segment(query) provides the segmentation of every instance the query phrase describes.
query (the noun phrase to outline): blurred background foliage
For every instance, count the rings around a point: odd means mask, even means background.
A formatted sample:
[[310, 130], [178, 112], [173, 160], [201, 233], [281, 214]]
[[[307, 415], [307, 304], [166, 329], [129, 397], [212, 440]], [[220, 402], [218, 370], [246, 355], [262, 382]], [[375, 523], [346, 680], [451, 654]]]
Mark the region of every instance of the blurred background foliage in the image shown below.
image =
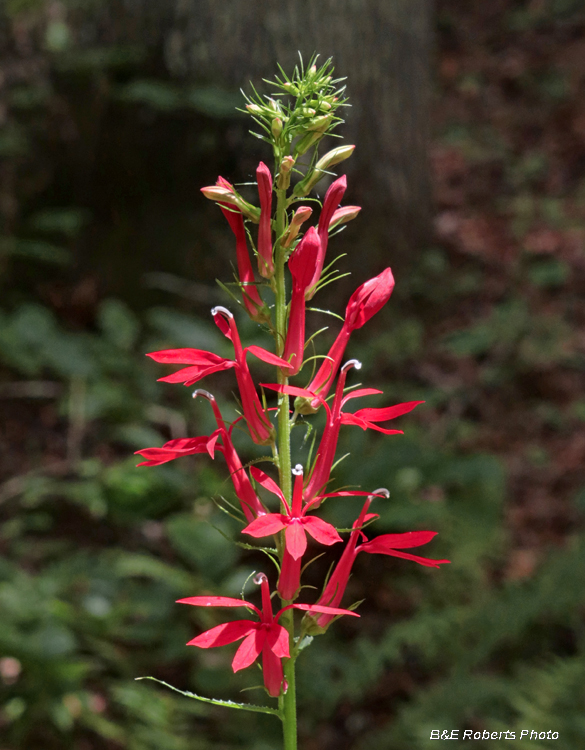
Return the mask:
[[[219, 213], [197, 191], [221, 174], [245, 182], [258, 154], [248, 148], [236, 90], [186, 81], [166, 73], [161, 49], [146, 32], [123, 44], [103, 29], [99, 46], [85, 26], [99, 23], [107, 1], [6, 0], [0, 13], [2, 103], [0, 111], [0, 284], [0, 473], [0, 662], [2, 750], [191, 750], [280, 747], [277, 721], [199, 704], [133, 678], [148, 674], [205, 695], [237, 699], [260, 681], [251, 671], [232, 676], [229, 649], [196, 653], [183, 644], [199, 630], [219, 622], [212, 612], [186, 612], [174, 599], [206, 591], [237, 596], [259, 559], [228, 541], [236, 529], [214, 500], [232, 495], [221, 460], [187, 459], [152, 469], [136, 469], [133, 450], [212, 430], [210, 410], [190, 399], [190, 391], [155, 382], [161, 371], [143, 353], [171, 346], [195, 346], [225, 353], [225, 341], [210, 323], [209, 306], [230, 303], [213, 279], [229, 277], [232, 238]], [[574, 750], [585, 741], [584, 649], [585, 377], [585, 230], [585, 17], [581, 3], [570, 0], [476, 4], [439, 0], [436, 11], [436, 59], [431, 172], [435, 201], [435, 237], [398, 266], [396, 290], [386, 310], [352, 341], [350, 354], [364, 360], [364, 381], [384, 389], [383, 401], [425, 399], [426, 404], [402, 423], [406, 435], [378, 439], [348, 426], [339, 449], [353, 454], [335, 470], [338, 483], [392, 489], [376, 529], [380, 533], [430, 528], [440, 532], [427, 554], [453, 560], [439, 572], [373, 556], [359, 557], [346, 600], [363, 600], [359, 623], [340, 621], [300, 664], [301, 727], [304, 748], [427, 749], [432, 729], [559, 731], [559, 740], [531, 743], [535, 747]], [[342, 312], [339, 300], [360, 282], [360, 227], [351, 227], [335, 243], [348, 252], [353, 278], [318, 303]], [[325, 506], [329, 519], [346, 527], [356, 515], [355, 499]], [[210, 384], [228, 415], [233, 384], [228, 374]], [[391, 251], [374, 246], [375, 266], [395, 265]], [[327, 568], [321, 559], [307, 572], [316, 586]], [[260, 340], [255, 328], [241, 319], [242, 336]], [[354, 224], [368, 225], [368, 205]], [[313, 314], [315, 329], [332, 321]], [[298, 429], [297, 456], [307, 450]], [[255, 457], [243, 441], [242, 454]]]

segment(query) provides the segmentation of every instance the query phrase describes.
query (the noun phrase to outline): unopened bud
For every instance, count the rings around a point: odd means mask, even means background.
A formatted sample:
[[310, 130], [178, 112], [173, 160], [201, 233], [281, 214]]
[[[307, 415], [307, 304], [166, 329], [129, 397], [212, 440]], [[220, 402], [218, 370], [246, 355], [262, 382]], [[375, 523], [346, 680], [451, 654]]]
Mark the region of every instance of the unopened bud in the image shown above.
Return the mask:
[[320, 105], [320, 109], [322, 109], [328, 111], [330, 110], [332, 106], [331, 103], [330, 103], [326, 101], [322, 101]]
[[297, 87], [295, 86], [290, 82], [285, 82], [282, 87], [289, 93], [292, 95], [297, 96], [299, 92]]
[[356, 218], [361, 210], [361, 207], [357, 206], [345, 206], [335, 210], [329, 223], [329, 229], [332, 229], [337, 226], [348, 222]]
[[263, 113], [263, 109], [259, 106], [255, 104], [248, 104], [247, 103], [246, 108], [251, 114], [256, 115], [260, 115]]
[[344, 145], [336, 148], [326, 153], [316, 164], [316, 170], [322, 169], [326, 169], [343, 161], [350, 157], [355, 149], [355, 145]]
[[312, 117], [316, 114], [316, 110], [310, 107], [306, 107], [301, 110], [302, 114], [308, 117]]
[[329, 115], [323, 115], [314, 119], [307, 129], [310, 131], [317, 130], [322, 130], [330, 124], [332, 115], [328, 114]]
[[282, 243], [282, 247], [289, 248], [292, 243], [297, 236], [303, 223], [311, 217], [312, 213], [312, 209], [307, 206], [301, 206], [294, 214], [290, 224], [288, 230], [284, 236]]
[[279, 174], [277, 180], [277, 189], [288, 189], [290, 183], [291, 171], [295, 161], [294, 157], [290, 156], [286, 156], [281, 162], [279, 170]]
[[[314, 131], [312, 132], [308, 132], [304, 137], [299, 140], [295, 146], [295, 154], [300, 156], [304, 154], [324, 136], [324, 132], [318, 131]], [[323, 131], [327, 128], [325, 127]]]
[[317, 69], [316, 65], [312, 65], [309, 70], [308, 72], [311, 77], [315, 76], [317, 71]]
[[349, 158], [355, 149], [355, 145], [341, 146], [330, 151], [321, 158], [315, 166], [314, 170], [310, 171], [301, 182], [297, 183], [294, 189], [294, 195], [301, 197], [306, 196], [322, 177], [327, 169]]
[[260, 209], [250, 204], [241, 197], [235, 190], [219, 185], [201, 188], [201, 192], [209, 199], [218, 202], [235, 206], [241, 211], [241, 213], [255, 223], [258, 223], [260, 218]]
[[281, 118], [275, 118], [272, 122], [271, 127], [271, 131], [274, 138], [278, 139], [281, 134], [283, 130], [283, 122]]

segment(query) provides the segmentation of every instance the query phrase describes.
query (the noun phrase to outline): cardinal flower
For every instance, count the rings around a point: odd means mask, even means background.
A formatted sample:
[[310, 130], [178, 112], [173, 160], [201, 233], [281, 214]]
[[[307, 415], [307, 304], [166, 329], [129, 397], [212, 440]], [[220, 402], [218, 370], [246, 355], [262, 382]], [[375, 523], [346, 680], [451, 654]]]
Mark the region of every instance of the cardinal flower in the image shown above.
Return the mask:
[[[437, 568], [442, 564], [448, 564], [450, 560], [438, 560], [426, 558], [401, 551], [406, 548], [418, 547], [431, 541], [437, 532], [423, 531], [381, 535], [369, 541], [361, 529], [368, 521], [378, 518], [377, 514], [368, 513], [369, 507], [374, 497], [384, 493], [389, 498], [389, 491], [383, 488], [374, 491], [367, 499], [357, 520], [353, 525], [353, 530], [342, 555], [331, 575], [321, 596], [318, 601], [318, 605], [337, 606], [342, 600], [355, 559], [360, 552], [366, 552], [372, 554], [382, 554], [410, 560], [424, 566]], [[322, 614], [314, 619], [318, 628], [325, 628], [332, 621], [333, 617], [327, 614]], [[361, 539], [362, 543], [358, 544]]]
[[306, 515], [311, 508], [311, 503], [303, 504], [303, 469], [301, 465], [297, 465], [293, 471], [296, 477], [293, 491], [292, 508], [288, 503], [281, 490], [272, 479], [253, 466], [251, 470], [252, 476], [264, 487], [278, 496], [286, 509], [286, 513], [269, 513], [257, 519], [244, 528], [243, 532], [256, 538], [260, 538], [274, 534], [284, 529], [286, 549], [294, 560], [300, 559], [306, 551], [307, 545], [306, 533], [319, 543], [329, 546], [343, 540], [332, 525], [315, 516]]
[[336, 209], [341, 201], [347, 187], [347, 181], [345, 175], [333, 182], [326, 192], [318, 224], [318, 233], [321, 245], [315, 270], [310, 283], [307, 288], [306, 295], [307, 300], [311, 299], [315, 294], [322, 271], [328, 243], [329, 224]]
[[[306, 390], [315, 392], [325, 398], [331, 387], [344, 353], [352, 331], [361, 327], [375, 314], [382, 308], [391, 296], [394, 286], [394, 280], [390, 267], [380, 274], [361, 285], [352, 295], [347, 305], [344, 323], [341, 330], [317, 373]], [[295, 406], [300, 413], [313, 413], [319, 408], [319, 401], [314, 399], [310, 401], [298, 400]]]
[[243, 349], [232, 313], [225, 308], [219, 306], [211, 310], [216, 324], [234, 346], [235, 358], [231, 360], [206, 351], [189, 348], [159, 351], [147, 355], [156, 361], [162, 363], [185, 364], [189, 366], [159, 380], [166, 382], [177, 383], [181, 382], [188, 386], [192, 385], [204, 377], [218, 371], [234, 368], [239, 387], [244, 416], [252, 438], [257, 443], [262, 445], [271, 443], [274, 436], [274, 430], [270, 421], [260, 403], [246, 360], [248, 351], [266, 363], [290, 369], [289, 364], [284, 360], [260, 347], [252, 345]]
[[291, 272], [293, 282], [287, 335], [283, 357], [286, 361], [290, 362], [291, 368], [285, 373], [289, 376], [297, 374], [302, 366], [305, 341], [305, 293], [312, 280], [320, 249], [321, 244], [315, 228], [311, 226], [289, 259], [288, 265]]
[[148, 448], [135, 452], [148, 460], [137, 465], [140, 466], [154, 466], [162, 464], [183, 456], [203, 453], [207, 452], [213, 460], [216, 449], [223, 453], [236, 494], [240, 502], [243, 513], [248, 522], [266, 513], [266, 509], [258, 497], [243, 466], [231, 439], [231, 434], [234, 426], [238, 420], [227, 430], [214, 396], [203, 390], [196, 390], [192, 397], [203, 396], [211, 403], [218, 427], [211, 435], [171, 440], [159, 448]]
[[258, 616], [259, 621], [239, 620], [217, 626], [201, 634], [186, 644], [206, 648], [222, 646], [244, 639], [237, 651], [232, 663], [233, 672], [251, 666], [261, 654], [264, 684], [270, 696], [279, 697], [282, 687], [286, 691], [283, 674], [282, 659], [290, 657], [289, 632], [277, 621], [284, 612], [292, 608], [305, 611], [309, 610], [333, 616], [342, 615], [357, 616], [355, 612], [321, 605], [297, 604], [287, 605], [274, 615], [266, 576], [261, 573], [254, 578], [254, 582], [261, 585], [262, 611], [253, 604], [241, 599], [216, 596], [199, 596], [182, 599], [177, 602], [195, 606], [210, 607], [246, 607]]
[[[258, 322], [266, 321], [267, 316], [264, 303], [255, 284], [255, 280], [247, 244], [246, 235], [242, 213], [238, 209], [219, 203], [220, 207], [236, 238], [236, 253], [239, 278], [241, 285], [244, 306], [252, 319]], [[223, 178], [219, 177], [217, 183], [221, 185], [225, 184], [230, 185]]]
[[261, 161], [256, 172], [257, 176], [258, 190], [261, 209], [258, 236], [258, 265], [260, 274], [266, 278], [270, 278], [274, 275], [273, 252], [271, 232], [272, 190], [272, 178], [270, 169]]
[[360, 409], [354, 414], [342, 411], [344, 405], [350, 400], [369, 395], [374, 395], [383, 393], [376, 389], [357, 389], [343, 396], [348, 371], [353, 367], [360, 369], [362, 364], [357, 360], [348, 360], [341, 369], [338, 380], [333, 405], [329, 407], [322, 397], [308, 390], [292, 386], [276, 384], [262, 384], [267, 388], [299, 397], [309, 402], [314, 399], [323, 404], [327, 414], [327, 419], [310, 477], [305, 490], [304, 497], [306, 502], [310, 502], [318, 496], [329, 479], [335, 456], [341, 424], [356, 425], [366, 429], [371, 429], [388, 434], [402, 434], [403, 431], [381, 427], [376, 423], [395, 418], [411, 411], [423, 401], [407, 402], [388, 407]]

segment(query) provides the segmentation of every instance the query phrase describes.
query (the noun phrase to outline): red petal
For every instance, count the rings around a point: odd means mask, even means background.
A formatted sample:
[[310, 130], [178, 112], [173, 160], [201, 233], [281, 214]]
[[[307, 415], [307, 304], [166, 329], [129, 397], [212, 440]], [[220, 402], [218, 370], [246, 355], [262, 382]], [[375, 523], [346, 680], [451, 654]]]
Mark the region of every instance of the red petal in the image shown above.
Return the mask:
[[369, 496], [373, 495], [375, 497], [387, 497], [384, 495], [376, 495], [375, 493], [364, 491], [356, 491], [339, 491], [325, 494], [321, 495], [312, 502], [328, 497], [335, 497], [358, 496]]
[[319, 518], [314, 516], [308, 516], [303, 519], [303, 524], [306, 532], [321, 544], [329, 546], [342, 540], [335, 528], [330, 524]]
[[257, 624], [248, 620], [239, 620], [219, 625], [201, 634], [187, 643], [190, 646], [197, 646], [201, 648], [206, 648], [222, 646], [232, 643], [244, 637], [257, 628]]
[[232, 337], [230, 326], [228, 322], [225, 318], [223, 314], [218, 313], [214, 316], [214, 322], [225, 336], [231, 341]]
[[249, 352], [259, 359], [271, 365], [288, 368], [291, 366], [285, 360], [270, 352], [256, 345], [249, 345], [243, 352]]
[[261, 629], [258, 624], [254, 631], [247, 636], [238, 649], [232, 662], [232, 666], [234, 673], [248, 667], [256, 660], [263, 648], [266, 638], [266, 631]]
[[234, 362], [230, 360], [224, 360], [223, 362], [212, 365], [191, 366], [180, 370], [170, 375], [157, 379], [161, 382], [177, 383], [182, 382], [186, 385], [191, 385], [210, 374], [236, 366]]
[[359, 551], [363, 551], [373, 553], [383, 554], [413, 561], [424, 566], [438, 568], [440, 564], [446, 564], [451, 562], [448, 560], [436, 560], [422, 557], [408, 553], [395, 551], [390, 549], [380, 549], [369, 547], [363, 545], [359, 547]]
[[363, 397], [371, 395], [379, 395], [383, 393], [383, 391], [377, 389], [369, 388], [365, 388], [363, 389], [357, 389], [349, 393], [343, 398], [342, 402], [342, 406], [348, 401], [355, 398]]
[[246, 528], [242, 529], [242, 533], [248, 534], [256, 538], [260, 538], [274, 534], [282, 530], [286, 525], [281, 514], [266, 514], [257, 518], [249, 524]]
[[214, 459], [214, 454], [217, 441], [220, 437], [219, 430], [215, 434], [211, 435], [207, 443], [206, 442], [206, 447], [207, 451], [212, 459]]
[[281, 688], [283, 681], [283, 669], [281, 659], [275, 655], [272, 649], [264, 647], [262, 654], [263, 677], [265, 686], [270, 696], [277, 697], [280, 695]]
[[256, 467], [252, 465], [250, 472], [253, 478], [266, 489], [277, 496], [281, 500], [286, 503], [284, 496], [281, 489], [272, 478]]
[[177, 600], [176, 603], [182, 603], [196, 606], [213, 607], [217, 606], [222, 607], [233, 607], [246, 606], [260, 614], [258, 608], [252, 604], [243, 600], [229, 597], [213, 596], [198, 596]]
[[285, 532], [286, 547], [293, 559], [296, 560], [300, 558], [306, 550], [307, 544], [306, 535], [302, 524], [294, 521], [288, 525]]
[[403, 403], [388, 407], [380, 408], [364, 408], [357, 411], [354, 415], [369, 422], [376, 422], [389, 420], [395, 418], [411, 411], [418, 405], [425, 401], [412, 401]]
[[[349, 610], [338, 608], [314, 604], [293, 604], [283, 608], [282, 612], [286, 610], [286, 609], [293, 608], [305, 611], [315, 611], [326, 614], [343, 615], [348, 615], [357, 617], [361, 616], [356, 613]], [[277, 616], [280, 615], [280, 611]]]
[[410, 548], [420, 546], [429, 542], [436, 536], [437, 532], [427, 531], [410, 532], [394, 534], [386, 534], [376, 537], [369, 542], [368, 545], [378, 547], [382, 547], [390, 549]]
[[265, 648], [270, 648], [277, 657], [284, 658], [290, 657], [289, 644], [289, 633], [284, 627], [275, 622], [274, 622], [268, 632], [266, 642]]
[[181, 364], [204, 365], [217, 364], [226, 360], [222, 357], [211, 352], [196, 349], [187, 348], [164, 350], [146, 354], [157, 362], [162, 363]]

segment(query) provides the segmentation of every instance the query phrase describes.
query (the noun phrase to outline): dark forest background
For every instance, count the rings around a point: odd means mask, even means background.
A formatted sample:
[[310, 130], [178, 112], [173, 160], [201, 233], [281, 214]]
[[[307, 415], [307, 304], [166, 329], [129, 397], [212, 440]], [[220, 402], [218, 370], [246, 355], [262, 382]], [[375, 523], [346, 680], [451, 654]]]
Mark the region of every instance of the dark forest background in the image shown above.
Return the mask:
[[[231, 492], [222, 464], [199, 458], [138, 470], [134, 450], [210, 430], [209, 411], [190, 400], [190, 390], [155, 382], [162, 373], [143, 353], [177, 345], [221, 350], [225, 343], [210, 321], [209, 307], [230, 302], [213, 280], [231, 275], [232, 236], [219, 211], [198, 192], [220, 174], [235, 182], [251, 181], [259, 158], [271, 163], [262, 143], [250, 137], [239, 90], [294, 64], [297, 52], [331, 54], [353, 104], [341, 134], [358, 148], [339, 173], [348, 172], [346, 203], [363, 205], [361, 216], [333, 241], [352, 275], [318, 301], [340, 313], [351, 290], [389, 264], [395, 271], [397, 287], [385, 310], [354, 335], [348, 354], [362, 359], [369, 384], [384, 389], [388, 401], [426, 400], [402, 425], [405, 436], [379, 439], [349, 430], [340, 451], [354, 454], [336, 472], [340, 483], [390, 487], [392, 496], [377, 527], [380, 533], [430, 528], [439, 532], [428, 555], [453, 560], [438, 572], [379, 556], [359, 557], [346, 601], [364, 599], [359, 623], [341, 621], [299, 661], [301, 746], [309, 750], [427, 750], [431, 730], [556, 730], [560, 739], [531, 742], [531, 747], [573, 750], [585, 744], [584, 536], [585, 480], [585, 12], [579, 0], [436, 0], [348, 0], [298, 3], [125, 0], [4, 0], [0, 12], [0, 742], [1, 750], [272, 750], [280, 746], [278, 721], [203, 705], [133, 678], [148, 674], [205, 695], [241, 700], [241, 690], [258, 682], [252, 671], [232, 676], [230, 648], [201, 652], [183, 646], [198, 630], [218, 622], [210, 612], [188, 612], [173, 600], [208, 590], [236, 597], [258, 559], [225, 540], [231, 531], [212, 498]], [[329, 519], [346, 526], [356, 508], [339, 502]], [[231, 398], [229, 378], [212, 383], [225, 402]], [[514, 747], [513, 742], [487, 740], [474, 748]], [[258, 336], [242, 318], [243, 336]]]

